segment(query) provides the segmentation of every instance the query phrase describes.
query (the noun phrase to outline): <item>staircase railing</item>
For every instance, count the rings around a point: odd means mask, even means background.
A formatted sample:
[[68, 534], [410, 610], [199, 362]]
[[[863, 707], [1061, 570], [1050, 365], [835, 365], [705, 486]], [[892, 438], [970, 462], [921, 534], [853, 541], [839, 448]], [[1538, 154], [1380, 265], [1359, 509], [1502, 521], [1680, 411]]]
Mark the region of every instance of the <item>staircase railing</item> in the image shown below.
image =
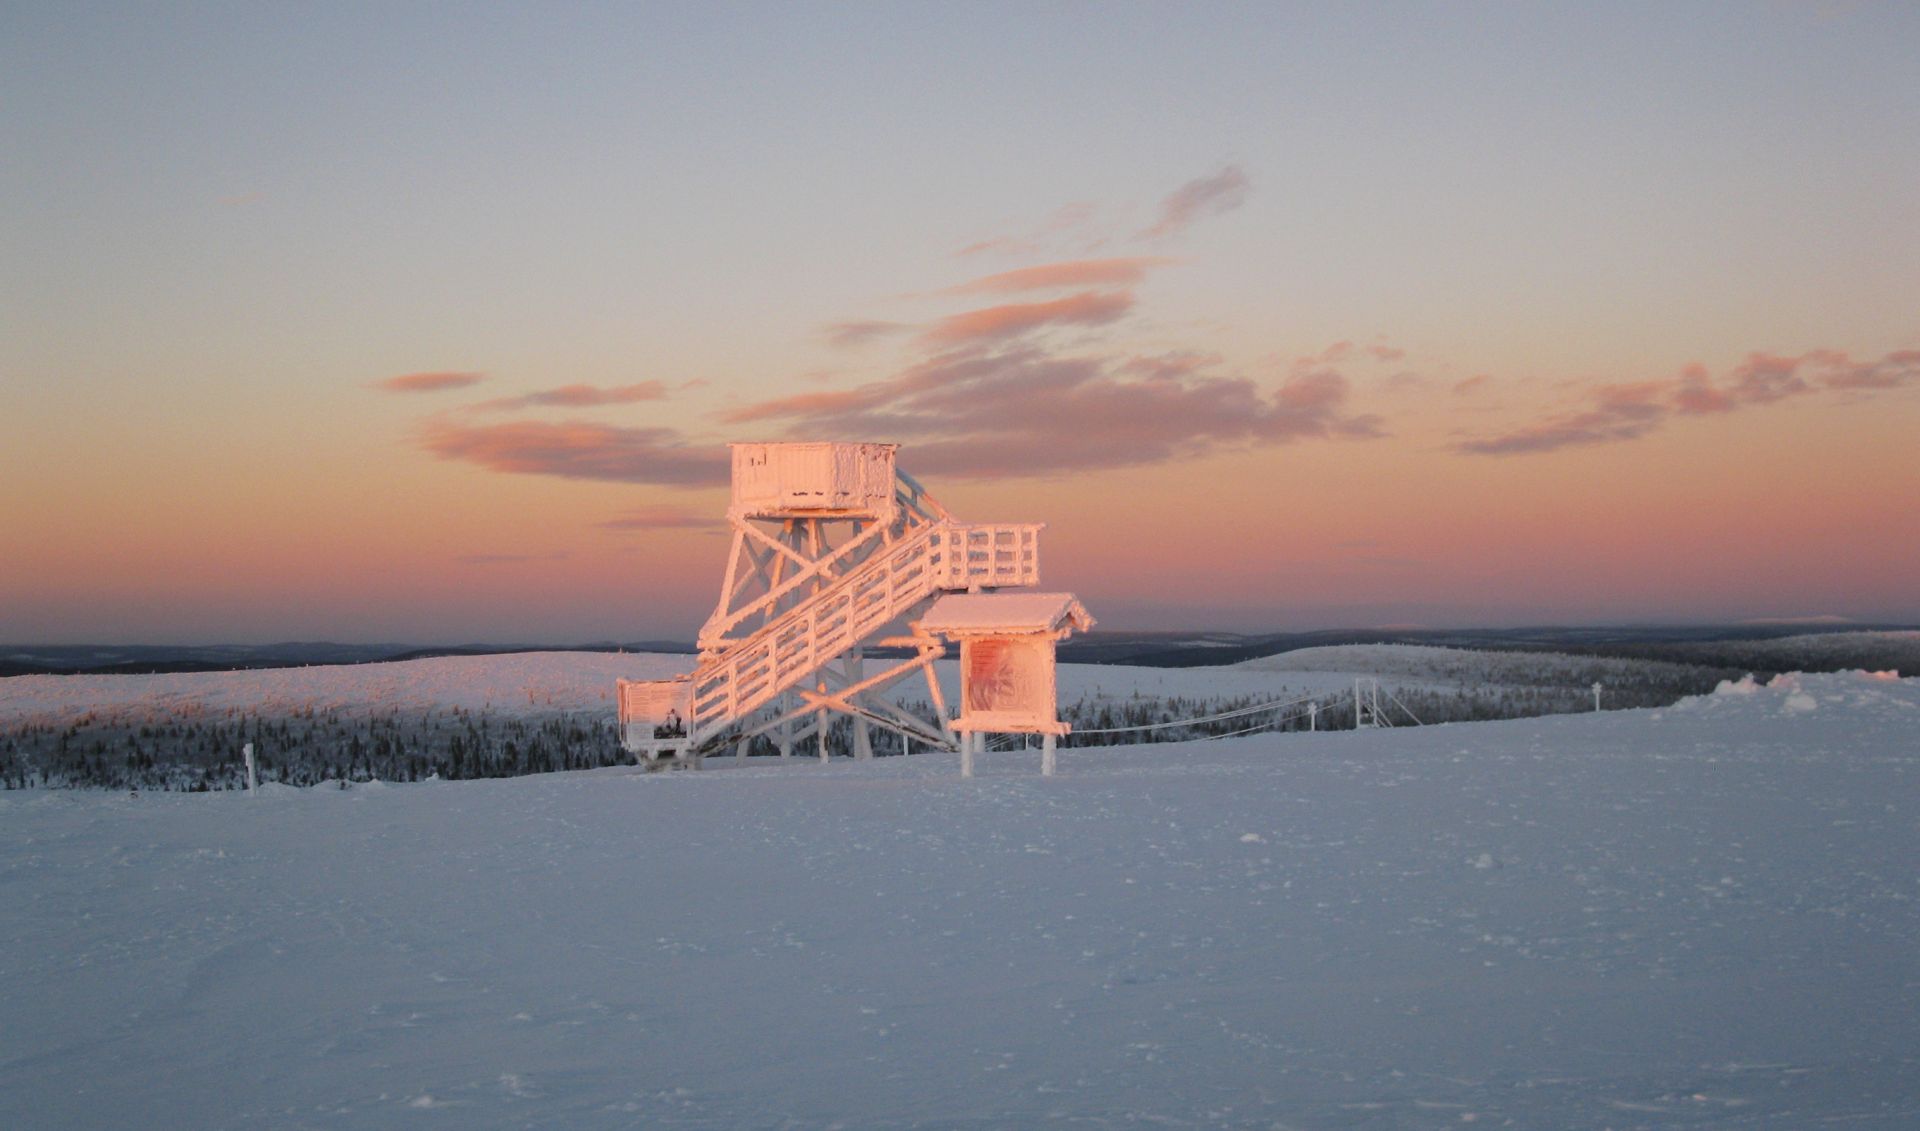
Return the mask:
[[755, 711], [938, 590], [1032, 585], [1038, 582], [1038, 535], [1043, 524], [968, 524], [942, 520], [872, 554], [858, 566], [738, 642], [729, 642], [724, 649], [704, 655], [691, 680], [690, 739], [695, 743]]

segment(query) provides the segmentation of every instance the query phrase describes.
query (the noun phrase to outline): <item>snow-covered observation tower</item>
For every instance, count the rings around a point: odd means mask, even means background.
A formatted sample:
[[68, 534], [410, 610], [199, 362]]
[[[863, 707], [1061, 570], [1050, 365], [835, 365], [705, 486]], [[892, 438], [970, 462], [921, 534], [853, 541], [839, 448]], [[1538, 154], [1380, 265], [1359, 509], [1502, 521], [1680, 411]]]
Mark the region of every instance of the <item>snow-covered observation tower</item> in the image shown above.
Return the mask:
[[[765, 735], [784, 758], [810, 737], [824, 760], [828, 725], [834, 714], [851, 716], [855, 758], [870, 758], [875, 727], [930, 747], [954, 751], [958, 744], [932, 664], [947, 651], [942, 638], [915, 618], [943, 593], [966, 592], [975, 603], [1031, 599], [1035, 594], [995, 594], [993, 590], [1037, 584], [1039, 523], [983, 524], [959, 522], [895, 463], [897, 444], [794, 442], [732, 444], [731, 547], [719, 602], [699, 634], [699, 661], [691, 674], [662, 681], [618, 681], [621, 743], [652, 767], [668, 762], [690, 765], [730, 743], [743, 756], [752, 740]], [[1053, 716], [1051, 641], [1093, 622], [1074, 601], [1075, 617], [1046, 627], [1046, 704], [1024, 703], [1029, 716]], [[924, 719], [901, 707], [886, 691], [915, 672], [924, 675], [937, 718]], [[869, 646], [912, 650], [910, 657], [874, 661], [879, 670], [867, 674]]]

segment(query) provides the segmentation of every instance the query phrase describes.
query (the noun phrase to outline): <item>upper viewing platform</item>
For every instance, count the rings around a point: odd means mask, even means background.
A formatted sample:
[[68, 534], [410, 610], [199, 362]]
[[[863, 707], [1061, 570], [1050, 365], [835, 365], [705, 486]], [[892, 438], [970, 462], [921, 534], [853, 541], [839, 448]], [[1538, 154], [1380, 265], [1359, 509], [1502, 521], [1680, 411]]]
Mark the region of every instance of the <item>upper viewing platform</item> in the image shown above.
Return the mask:
[[732, 496], [729, 514], [741, 518], [868, 518], [878, 520], [891, 518], [895, 510], [895, 444], [855, 442], [767, 442], [732, 444]]

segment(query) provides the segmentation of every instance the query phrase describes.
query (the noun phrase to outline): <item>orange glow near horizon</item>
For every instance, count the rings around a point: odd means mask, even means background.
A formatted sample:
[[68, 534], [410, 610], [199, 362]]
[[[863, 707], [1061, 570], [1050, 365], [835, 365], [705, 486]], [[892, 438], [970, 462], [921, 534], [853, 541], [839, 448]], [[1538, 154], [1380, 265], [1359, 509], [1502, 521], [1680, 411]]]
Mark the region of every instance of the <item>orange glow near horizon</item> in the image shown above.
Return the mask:
[[728, 440], [897, 441], [902, 465], [964, 519], [1044, 522], [1044, 584], [1080, 593], [1105, 630], [1703, 621], [1820, 616], [1920, 623], [1920, 194], [1920, 108], [1905, 85], [1913, 13], [1756, 9], [1727, 24], [1662, 10], [1442, 9], [1411, 23], [1393, 9], [1331, 4], [1274, 20], [1227, 8], [1141, 14], [1091, 41], [1073, 10], [1031, 9], [1018, 37], [973, 10], [757, 10], [784, 50], [748, 61], [732, 16], [645, 8], [444, 24], [447, 15], [322, 8], [234, 22], [51, 6], [0, 41], [0, 91], [19, 142], [0, 179], [0, 643], [337, 640], [572, 642], [690, 637], [718, 596]]

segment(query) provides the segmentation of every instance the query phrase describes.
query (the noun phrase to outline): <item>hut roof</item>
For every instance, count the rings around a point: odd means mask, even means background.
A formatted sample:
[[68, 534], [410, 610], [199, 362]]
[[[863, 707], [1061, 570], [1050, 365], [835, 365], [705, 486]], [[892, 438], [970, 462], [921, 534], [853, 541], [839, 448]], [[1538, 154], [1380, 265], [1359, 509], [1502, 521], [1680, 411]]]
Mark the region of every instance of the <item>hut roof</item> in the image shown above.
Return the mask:
[[919, 623], [924, 631], [952, 636], [1034, 633], [1059, 631], [1063, 626], [1086, 632], [1096, 622], [1071, 593], [1022, 593], [955, 593], [940, 597]]

